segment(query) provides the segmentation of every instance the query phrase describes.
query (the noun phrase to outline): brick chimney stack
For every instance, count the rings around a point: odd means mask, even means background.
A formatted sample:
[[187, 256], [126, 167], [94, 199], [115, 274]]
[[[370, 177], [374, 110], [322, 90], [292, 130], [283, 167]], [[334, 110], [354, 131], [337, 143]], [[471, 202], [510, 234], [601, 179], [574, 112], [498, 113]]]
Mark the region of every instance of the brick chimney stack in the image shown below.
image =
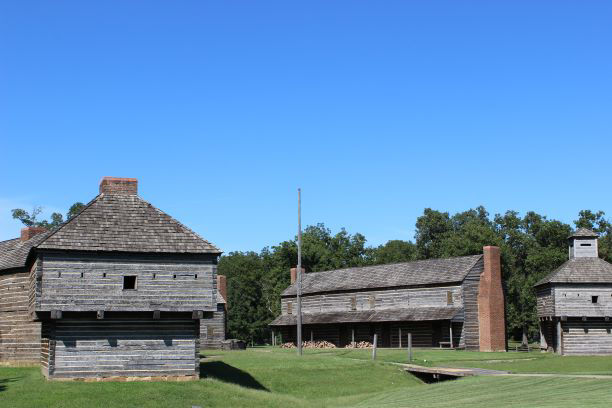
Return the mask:
[[29, 226], [21, 229], [21, 232], [20, 239], [22, 242], [26, 241], [30, 239], [36, 235], [43, 233], [47, 231], [47, 229], [43, 227]]
[[134, 195], [138, 195], [138, 180], [134, 178], [125, 178], [109, 177], [105, 177], [100, 181], [99, 190], [99, 194], [113, 194]]
[[228, 303], [227, 294], [227, 285], [226, 276], [224, 275], [217, 275], [217, 288], [222, 297], [225, 299], [226, 303], [226, 308], [227, 306], [227, 301]]
[[[290, 269], [291, 277], [291, 284], [294, 284], [297, 280], [297, 268], [292, 268]], [[302, 269], [302, 274], [306, 273], [305, 272], [305, 270], [303, 267]]]
[[495, 246], [486, 246], [483, 248], [484, 260], [484, 268], [480, 278], [478, 297], [479, 345], [480, 343], [480, 351], [506, 351], [506, 346], [505, 330], [504, 297], [502, 288], [501, 273], [501, 269], [500, 248]]

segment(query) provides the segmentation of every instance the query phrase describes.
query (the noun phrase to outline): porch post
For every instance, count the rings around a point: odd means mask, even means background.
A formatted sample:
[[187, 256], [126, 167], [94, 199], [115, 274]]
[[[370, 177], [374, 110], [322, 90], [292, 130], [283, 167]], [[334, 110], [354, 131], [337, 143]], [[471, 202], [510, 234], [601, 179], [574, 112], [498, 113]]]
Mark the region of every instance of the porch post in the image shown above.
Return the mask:
[[451, 349], [454, 348], [453, 343], [453, 334], [452, 325], [452, 321], [449, 321], [449, 325], [450, 339], [450, 347]]
[[399, 329], [399, 347], [401, 350], [402, 346], [402, 335], [401, 326]]
[[562, 326], [560, 318], [557, 322], [557, 353], [561, 355], [563, 354], [562, 337]]

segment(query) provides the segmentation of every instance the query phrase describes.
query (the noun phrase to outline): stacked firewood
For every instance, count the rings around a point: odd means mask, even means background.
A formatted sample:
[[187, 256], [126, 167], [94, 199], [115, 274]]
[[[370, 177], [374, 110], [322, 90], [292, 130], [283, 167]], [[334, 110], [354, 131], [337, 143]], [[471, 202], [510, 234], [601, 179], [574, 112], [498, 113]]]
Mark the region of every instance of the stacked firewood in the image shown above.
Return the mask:
[[[303, 348], [308, 348], [325, 349], [336, 348], [336, 345], [330, 342], [326, 341], [306, 341], [301, 344], [303, 344]], [[280, 345], [280, 348], [296, 348], [296, 344], [289, 342]]]
[[296, 346], [295, 344], [291, 342], [287, 342], [280, 345], [280, 348], [284, 348], [288, 349], [292, 348], [296, 348]]
[[325, 349], [336, 348], [336, 345], [330, 342], [326, 341], [306, 341], [302, 344], [304, 348], [310, 348]]
[[356, 348], [360, 349], [367, 348], [371, 348], [373, 347], [372, 343], [365, 341], [361, 341], [359, 342], [351, 343], [345, 346], [345, 348]]

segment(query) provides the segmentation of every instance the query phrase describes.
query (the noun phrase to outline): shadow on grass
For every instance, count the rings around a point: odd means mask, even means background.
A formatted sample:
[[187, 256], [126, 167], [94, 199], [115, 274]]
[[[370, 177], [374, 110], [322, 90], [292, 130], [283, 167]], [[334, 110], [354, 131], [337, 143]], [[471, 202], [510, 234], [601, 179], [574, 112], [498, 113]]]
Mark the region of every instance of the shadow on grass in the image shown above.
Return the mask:
[[217, 380], [242, 386], [248, 388], [265, 391], [270, 391], [248, 373], [227, 364], [221, 361], [211, 361], [209, 362], [204, 362], [200, 364], [200, 378], [213, 378]]
[[9, 382], [14, 382], [18, 381], [21, 377], [17, 377], [15, 378], [0, 378], [0, 392], [2, 392], [6, 390], [6, 384], [11, 383]]

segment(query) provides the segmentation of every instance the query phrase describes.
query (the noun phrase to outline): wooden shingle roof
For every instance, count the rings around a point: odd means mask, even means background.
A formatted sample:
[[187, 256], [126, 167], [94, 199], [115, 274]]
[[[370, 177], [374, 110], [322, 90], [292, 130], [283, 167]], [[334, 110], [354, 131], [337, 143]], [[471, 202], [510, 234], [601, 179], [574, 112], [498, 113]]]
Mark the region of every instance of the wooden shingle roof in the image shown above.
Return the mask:
[[[431, 321], [438, 320], [463, 319], [463, 309], [459, 307], [447, 306], [449, 307], [422, 307], [359, 311], [345, 311], [321, 313], [303, 313], [302, 318], [303, 324], [349, 323], [369, 322], [410, 321]], [[271, 326], [281, 326], [296, 325], [296, 315], [281, 315], [269, 324]]]
[[612, 283], [612, 264], [609, 263], [602, 259], [594, 257], [588, 258], [574, 258], [567, 261], [558, 268], [541, 280], [537, 282], [534, 286], [538, 286], [548, 283]]
[[19, 238], [9, 240], [0, 242], [0, 270], [18, 268], [22, 268], [26, 266], [27, 259], [31, 249], [37, 245], [47, 237], [49, 236], [50, 232], [40, 234], [33, 237], [26, 241], [23, 241]]
[[599, 235], [593, 231], [589, 229], [585, 228], [578, 228], [575, 232], [571, 234], [569, 238], [576, 238], [574, 237], [581, 238], [597, 238]]
[[[432, 259], [401, 263], [341, 269], [321, 272], [305, 273], [302, 277], [302, 294], [311, 294], [320, 292], [341, 291], [406, 286], [428, 285], [461, 282], [483, 255], [468, 256], [440, 259]], [[296, 284], [292, 284], [283, 292], [281, 296], [296, 296]]]
[[219, 249], [179, 222], [135, 194], [107, 194], [102, 193], [95, 198], [77, 215], [58, 228], [39, 244], [37, 248], [44, 249], [98, 251], [120, 251], [124, 252], [218, 254], [222, 253]]

